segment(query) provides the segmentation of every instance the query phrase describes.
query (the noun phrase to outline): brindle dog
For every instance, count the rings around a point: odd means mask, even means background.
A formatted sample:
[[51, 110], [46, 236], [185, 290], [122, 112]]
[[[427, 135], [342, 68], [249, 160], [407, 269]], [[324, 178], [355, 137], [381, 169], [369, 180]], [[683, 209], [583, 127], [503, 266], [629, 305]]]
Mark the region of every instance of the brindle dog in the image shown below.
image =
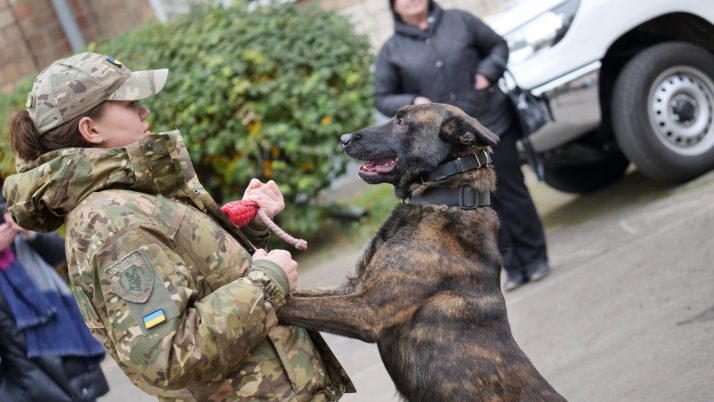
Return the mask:
[[[354, 275], [338, 288], [296, 291], [279, 313], [281, 322], [376, 343], [384, 364], [401, 395], [409, 402], [472, 401], [564, 401], [539, 373], [513, 339], [500, 286], [501, 257], [497, 244], [498, 218], [490, 207], [474, 207], [473, 201], [495, 190], [495, 172], [489, 164], [477, 163], [473, 158], [480, 155], [482, 161], [499, 138], [457, 107], [441, 104], [402, 107], [389, 123], [341, 136], [345, 152], [352, 158], [369, 161], [360, 167], [359, 174], [369, 184], [386, 182], [394, 185], [396, 195], [405, 202], [398, 205], [366, 248]], [[456, 174], [441, 178], [453, 160], [459, 160]], [[456, 206], [441, 205], [446, 193], [458, 199]], [[480, 197], [457, 196], [471, 186]], [[435, 190], [441, 197], [432, 197]]]

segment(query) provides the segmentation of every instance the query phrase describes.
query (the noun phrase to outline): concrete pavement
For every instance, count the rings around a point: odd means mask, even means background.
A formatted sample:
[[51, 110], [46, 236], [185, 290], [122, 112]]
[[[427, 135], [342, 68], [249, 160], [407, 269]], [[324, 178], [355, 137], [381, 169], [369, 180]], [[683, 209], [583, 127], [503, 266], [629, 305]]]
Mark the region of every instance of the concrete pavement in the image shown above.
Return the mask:
[[[635, 172], [604, 191], [580, 197], [558, 193], [528, 178], [541, 216], [549, 226], [546, 231], [553, 274], [539, 283], [531, 284], [506, 295], [509, 318], [516, 340], [535, 365], [559, 392], [570, 401], [713, 401], [714, 397], [714, 271], [714, 172], [684, 185], [670, 187], [650, 181]], [[327, 340], [354, 380], [359, 393], [346, 396], [343, 400], [355, 402], [385, 402], [398, 400], [375, 346], [327, 334]], [[361, 245], [351, 245], [326, 257], [301, 259], [301, 287], [336, 284], [350, 271], [359, 256]], [[131, 385], [111, 361], [104, 365], [112, 390], [101, 402], [132, 400], [136, 402], [153, 400]]]

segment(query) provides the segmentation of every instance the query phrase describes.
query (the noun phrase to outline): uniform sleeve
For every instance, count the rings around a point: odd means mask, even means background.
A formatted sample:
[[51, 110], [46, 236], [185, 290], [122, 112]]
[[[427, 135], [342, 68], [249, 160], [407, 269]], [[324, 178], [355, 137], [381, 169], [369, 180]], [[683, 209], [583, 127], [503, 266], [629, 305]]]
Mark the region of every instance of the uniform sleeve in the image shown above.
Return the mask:
[[252, 244], [258, 248], [265, 248], [266, 245], [270, 236], [270, 232], [267, 226], [261, 223], [259, 223], [254, 219], [247, 225], [241, 229], [244, 234], [248, 237]]
[[504, 38], [498, 34], [486, 24], [476, 17], [468, 13], [464, 13], [464, 17], [468, 28], [472, 35], [474, 45], [483, 58], [476, 68], [474, 75], [481, 74], [494, 83], [502, 76], [507, 65], [509, 53], [508, 45]]
[[[270, 277], [279, 271], [269, 266], [251, 266], [251, 258], [246, 251], [239, 260], [242, 267], [201, 266], [206, 272], [189, 272], [189, 265], [160, 230], [140, 226], [127, 228], [111, 237], [90, 259], [95, 276], [94, 302], [119, 360], [151, 385], [166, 389], [179, 389], [193, 384], [210, 381], [226, 373], [263, 339], [271, 328], [277, 324], [276, 309], [284, 305], [285, 293], [281, 285]], [[231, 281], [221, 279], [223, 272], [236, 269], [247, 274]], [[145, 291], [148, 282], [152, 283], [150, 294], [146, 297]], [[200, 299], [198, 289], [203, 289], [206, 296]], [[211, 264], [221, 264], [219, 259]]]
[[386, 44], [380, 51], [375, 66], [375, 89], [374, 94], [375, 102], [375, 106], [380, 112], [389, 117], [394, 116], [400, 107], [412, 104], [417, 95], [403, 93], [401, 82], [398, 69], [390, 62], [388, 46]]

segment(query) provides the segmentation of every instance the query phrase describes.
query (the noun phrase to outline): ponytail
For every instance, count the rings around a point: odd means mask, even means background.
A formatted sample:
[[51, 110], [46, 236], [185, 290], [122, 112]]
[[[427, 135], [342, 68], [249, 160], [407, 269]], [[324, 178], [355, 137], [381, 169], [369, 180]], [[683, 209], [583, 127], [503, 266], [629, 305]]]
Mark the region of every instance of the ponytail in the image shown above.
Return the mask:
[[79, 131], [78, 126], [79, 121], [84, 117], [89, 117], [93, 119], [99, 118], [103, 111], [103, 102], [83, 115], [75, 118], [53, 129], [42, 135], [38, 133], [27, 111], [23, 110], [14, 113], [11, 119], [10, 128], [11, 145], [13, 150], [21, 159], [28, 160], [33, 160], [45, 153], [54, 150], [73, 147], [94, 147], [94, 144], [86, 141]]
[[39, 136], [26, 110], [15, 112], [11, 119], [10, 126], [10, 135], [12, 150], [21, 158], [27, 160], [34, 160], [42, 154], [42, 146], [40, 142]]

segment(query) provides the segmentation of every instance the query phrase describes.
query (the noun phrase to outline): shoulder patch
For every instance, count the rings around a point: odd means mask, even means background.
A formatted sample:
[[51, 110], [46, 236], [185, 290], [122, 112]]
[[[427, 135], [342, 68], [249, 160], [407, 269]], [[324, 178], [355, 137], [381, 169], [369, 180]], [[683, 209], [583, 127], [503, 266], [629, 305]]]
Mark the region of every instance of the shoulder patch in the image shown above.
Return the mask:
[[119, 296], [128, 301], [136, 303], [143, 303], [147, 301], [152, 291], [154, 279], [154, 271], [146, 252], [142, 250], [136, 250], [128, 255], [105, 270], [105, 272], [112, 286]]

